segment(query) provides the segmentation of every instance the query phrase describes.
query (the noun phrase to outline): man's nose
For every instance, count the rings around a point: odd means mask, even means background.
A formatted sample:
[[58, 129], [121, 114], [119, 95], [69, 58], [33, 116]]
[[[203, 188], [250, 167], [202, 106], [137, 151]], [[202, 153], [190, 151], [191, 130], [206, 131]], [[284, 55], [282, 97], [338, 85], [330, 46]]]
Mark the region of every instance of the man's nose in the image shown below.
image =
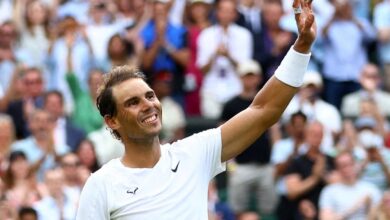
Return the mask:
[[149, 100], [145, 98], [143, 101], [142, 106], [142, 110], [145, 111], [146, 111], [152, 108], [154, 104], [154, 102]]

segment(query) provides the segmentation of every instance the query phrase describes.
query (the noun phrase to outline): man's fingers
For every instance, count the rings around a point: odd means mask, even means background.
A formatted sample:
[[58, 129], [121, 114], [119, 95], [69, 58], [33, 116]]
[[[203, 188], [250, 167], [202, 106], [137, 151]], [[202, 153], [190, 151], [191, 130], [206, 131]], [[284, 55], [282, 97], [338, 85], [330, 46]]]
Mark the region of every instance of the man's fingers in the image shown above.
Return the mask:
[[293, 3], [293, 5], [292, 5], [295, 16], [295, 20], [296, 20], [298, 26], [299, 26], [300, 20], [300, 14], [302, 13], [298, 13], [299, 8], [300, 10], [302, 9], [301, 4], [301, 0], [294, 0]]
[[309, 32], [314, 22], [314, 15], [311, 13], [307, 15], [305, 20], [304, 29], [303, 27], [304, 31], [303, 29], [304, 32]]

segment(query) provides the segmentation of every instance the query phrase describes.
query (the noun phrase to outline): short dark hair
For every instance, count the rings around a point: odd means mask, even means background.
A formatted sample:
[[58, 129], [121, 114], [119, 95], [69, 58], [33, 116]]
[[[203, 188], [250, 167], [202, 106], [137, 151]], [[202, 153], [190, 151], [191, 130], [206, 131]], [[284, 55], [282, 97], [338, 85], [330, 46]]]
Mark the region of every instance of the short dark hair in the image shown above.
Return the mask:
[[[138, 78], [143, 79], [146, 83], [146, 78], [145, 74], [140, 71], [137, 67], [133, 66], [123, 65], [125, 66], [118, 66], [112, 69], [108, 74], [104, 75], [104, 81], [98, 91], [98, 97], [97, 95], [96, 105], [102, 117], [108, 116], [111, 117], [116, 116], [117, 112], [116, 103], [112, 93], [112, 87], [121, 83], [129, 79]], [[118, 132], [112, 129], [112, 134], [118, 139], [120, 139], [120, 136]]]
[[23, 216], [30, 214], [34, 215], [35, 218], [38, 219], [38, 215], [36, 210], [31, 207], [21, 207], [18, 212], [18, 215], [19, 219], [22, 219]]
[[58, 90], [52, 90], [45, 92], [43, 98], [44, 96], [44, 104], [48, 103], [47, 102], [48, 97], [52, 95], [58, 96], [60, 99], [61, 104], [64, 104], [64, 97], [62, 93]]
[[296, 118], [302, 117], [301, 118], [305, 121], [303, 122], [307, 122], [307, 118], [306, 114], [305, 114], [301, 111], [300, 110], [296, 112], [291, 115], [290, 119], [290, 123], [293, 124], [295, 119]]

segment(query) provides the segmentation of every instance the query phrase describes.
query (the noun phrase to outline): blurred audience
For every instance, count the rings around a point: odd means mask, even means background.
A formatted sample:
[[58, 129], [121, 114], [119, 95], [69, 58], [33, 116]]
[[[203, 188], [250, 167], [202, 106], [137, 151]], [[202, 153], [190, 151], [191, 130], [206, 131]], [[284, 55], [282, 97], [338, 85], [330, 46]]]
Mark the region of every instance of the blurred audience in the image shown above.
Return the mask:
[[181, 106], [175, 101], [170, 97], [173, 85], [173, 74], [167, 71], [160, 71], [154, 75], [151, 85], [151, 87], [154, 91], [161, 104], [163, 110], [162, 116], [162, 120], [161, 143], [171, 143], [177, 140], [184, 138], [185, 134], [185, 128], [186, 124], [184, 112]]
[[85, 166], [88, 170], [92, 173], [96, 171], [100, 168], [100, 166], [96, 152], [94, 146], [94, 144], [90, 141], [86, 139], [81, 142], [78, 147], [76, 153], [79, 159], [81, 165]]
[[18, 214], [18, 220], [38, 220], [38, 214], [36, 210], [31, 207], [23, 207], [19, 209]]
[[46, 172], [44, 180], [45, 186], [43, 198], [39, 201], [34, 204], [33, 207], [38, 213], [38, 219], [43, 220], [62, 219], [66, 220], [71, 219], [75, 219], [76, 214], [77, 210], [78, 197], [73, 197], [64, 187], [65, 180], [63, 170], [59, 168], [51, 169]]
[[356, 17], [353, 13], [352, 2], [348, 0], [332, 0], [335, 10], [333, 16], [324, 27], [320, 36], [324, 38], [324, 55], [323, 72], [325, 80], [325, 87], [324, 92], [325, 100], [340, 109], [342, 97], [347, 94], [355, 91], [360, 88], [358, 81], [361, 70], [368, 61], [368, 57], [367, 52], [368, 44], [373, 42], [376, 36], [376, 32], [368, 20]]
[[297, 94], [293, 98], [287, 107], [282, 116], [282, 121], [288, 121], [291, 114], [301, 110], [306, 115], [309, 122], [314, 121], [318, 121], [322, 123], [324, 127], [324, 137], [322, 141], [321, 149], [328, 153], [332, 152], [334, 147], [335, 139], [341, 131], [342, 123], [341, 115], [337, 109], [333, 106], [322, 99], [320, 95], [323, 88], [323, 82], [321, 76], [318, 72], [312, 71], [308, 71], [304, 77], [302, 86]]
[[15, 22], [18, 27], [20, 31], [20, 46], [25, 49], [29, 56], [31, 64], [42, 69], [46, 68], [45, 67], [46, 57], [47, 53], [50, 43], [51, 38], [53, 37], [52, 28], [50, 25], [50, 13], [49, 8], [44, 2], [37, 0], [29, 1], [25, 2], [18, 0], [15, 3], [15, 10], [19, 12], [16, 15]]
[[26, 154], [21, 151], [15, 151], [10, 154], [9, 159], [9, 165], [7, 170], [4, 176], [4, 186], [5, 192], [4, 194], [5, 198], [8, 202], [9, 208], [16, 210], [24, 206], [31, 206], [34, 202], [38, 201], [41, 197], [35, 178], [33, 169], [30, 165]]
[[58, 162], [60, 156], [70, 151], [69, 146], [61, 144], [56, 144], [54, 140], [54, 120], [52, 115], [46, 111], [42, 110], [36, 110], [29, 114], [28, 121], [28, 125], [31, 131], [31, 135], [21, 140], [14, 142], [12, 146], [12, 151], [20, 151], [24, 152], [27, 158], [28, 162], [32, 165], [32, 169], [37, 172], [38, 181], [42, 181], [46, 171], [56, 166]]
[[[95, 151], [96, 153], [95, 152], [97, 159], [99, 167], [100, 166], [106, 163], [112, 159], [117, 158], [123, 155], [124, 151], [124, 146], [122, 142], [114, 137], [111, 133], [109, 128], [105, 125], [104, 124], [101, 128], [88, 134], [87, 138], [89, 139], [91, 143], [91, 150]], [[80, 149], [76, 150], [80, 152]], [[93, 170], [92, 168], [91, 171]]]
[[189, 61], [185, 75], [184, 89], [186, 93], [185, 98], [185, 111], [187, 115], [192, 116], [201, 116], [200, 103], [200, 91], [203, 81], [203, 74], [199, 67], [195, 64], [198, 57], [198, 46], [197, 42], [201, 32], [206, 28], [208, 28], [211, 24], [210, 16], [211, 12], [212, 6], [208, 1], [204, 0], [190, 0], [188, 8], [188, 12], [187, 17], [189, 23], [188, 26], [188, 44], [190, 55]]
[[201, 112], [203, 117], [214, 119], [218, 119], [221, 114], [223, 105], [229, 100], [240, 93], [242, 90], [242, 86], [239, 77], [236, 72], [237, 64], [252, 57], [252, 38], [250, 32], [246, 29], [235, 24], [234, 22], [237, 16], [236, 7], [236, 1], [232, 0], [219, 0], [216, 5], [216, 15], [217, 23], [203, 30], [200, 35], [197, 42], [198, 52], [196, 63], [205, 76], [201, 90]]
[[44, 104], [44, 100], [43, 96], [44, 90], [44, 79], [41, 70], [36, 68], [29, 68], [22, 70], [21, 75], [22, 73], [22, 81], [24, 88], [24, 93], [22, 97], [9, 103], [6, 113], [10, 115], [14, 122], [16, 133], [16, 138], [19, 139], [25, 138], [30, 135], [30, 129], [28, 126], [27, 119], [34, 110], [42, 108]]
[[390, 150], [384, 147], [383, 142], [383, 136], [379, 133], [375, 132], [375, 121], [371, 118], [361, 118], [357, 120], [358, 134], [358, 138], [359, 144], [363, 147], [364, 151], [364, 159], [361, 165], [360, 179], [372, 183], [380, 189], [380, 190], [385, 191], [390, 185]]
[[173, 84], [172, 95], [177, 102], [184, 106], [184, 100], [183, 84], [184, 78], [184, 71], [188, 64], [189, 58], [189, 53], [187, 43], [187, 31], [184, 26], [172, 24], [168, 18], [169, 10], [171, 2], [166, 0], [153, 0], [153, 6], [152, 4], [153, 13], [152, 17], [142, 30], [140, 34], [145, 46], [145, 51], [142, 58], [142, 67], [148, 76], [151, 77], [156, 73], [163, 70], [170, 71], [173, 75]]
[[284, 13], [282, 6], [281, 1], [276, 0], [264, 0], [263, 3], [261, 15], [262, 15], [261, 22], [261, 32], [256, 33], [254, 36], [255, 45], [254, 43], [254, 57], [262, 66], [264, 70], [264, 83], [271, 77], [276, 69], [279, 65], [283, 58], [290, 48], [294, 42], [296, 38], [296, 34], [287, 30], [283, 29], [281, 26], [281, 19]]
[[53, 90], [45, 93], [44, 98], [44, 108], [53, 118], [55, 124], [54, 127], [54, 141], [56, 145], [65, 145], [69, 146], [72, 151], [75, 151], [78, 145], [85, 137], [85, 132], [79, 128], [75, 126], [65, 114], [64, 109], [64, 100], [62, 95], [59, 91]]
[[[268, 178], [273, 176], [274, 168], [270, 163], [270, 157], [272, 144], [270, 138], [270, 131], [267, 131], [259, 138], [247, 149], [234, 159], [234, 170], [228, 173], [228, 199], [229, 203], [239, 219], [244, 219], [244, 216], [251, 212], [250, 203], [251, 199], [255, 199], [257, 206], [257, 210], [264, 215], [269, 215], [273, 213], [277, 204], [277, 199], [274, 178]], [[238, 63], [237, 72], [240, 77], [243, 90], [239, 95], [234, 97], [226, 103], [223, 107], [221, 119], [222, 123], [228, 120], [249, 106], [253, 100], [258, 90], [258, 88], [263, 78], [261, 68], [257, 62], [253, 60], [248, 60]]]
[[385, 191], [387, 192], [384, 192], [381, 200], [375, 210], [370, 216], [369, 220], [386, 220], [390, 219], [390, 191]]
[[356, 117], [360, 114], [361, 110], [361, 104], [362, 100], [373, 100], [378, 107], [382, 115], [389, 117], [390, 115], [390, 93], [381, 90], [381, 76], [378, 67], [374, 64], [366, 64], [362, 69], [359, 80], [361, 87], [361, 89], [355, 92], [351, 93], [347, 95], [342, 98], [341, 111], [344, 117]]
[[384, 87], [388, 93], [390, 90], [390, 16], [390, 0], [383, 0], [378, 3], [374, 8], [373, 15], [373, 23], [378, 32], [378, 36], [379, 46], [378, 50], [379, 54], [380, 63], [383, 68], [384, 72]]
[[[48, 59], [51, 76], [49, 89], [57, 89], [63, 94], [66, 105], [66, 112], [72, 112], [74, 105], [74, 101], [72, 97], [71, 90], [66, 82], [65, 78], [68, 72], [71, 70], [77, 74], [75, 75], [79, 82], [82, 89], [87, 91], [88, 85], [88, 75], [93, 63], [93, 52], [87, 36], [85, 32], [75, 18], [67, 16], [60, 21], [58, 25], [58, 36], [53, 40], [48, 52]], [[72, 62], [72, 68], [68, 69], [68, 62]]]
[[362, 220], [368, 219], [369, 215], [380, 202], [381, 194], [378, 188], [373, 184], [358, 180], [358, 169], [352, 154], [348, 152], [342, 152], [334, 158], [336, 171], [340, 179], [338, 183], [331, 184], [325, 187], [321, 193], [319, 202], [320, 212], [320, 220], [334, 220], [338, 219], [353, 220], [361, 219]]
[[282, 196], [277, 212], [278, 218], [286, 220], [313, 218], [311, 215], [318, 216], [318, 202], [321, 191], [327, 184], [335, 180], [333, 158], [321, 152], [321, 144], [324, 133], [324, 126], [319, 122], [315, 121], [308, 124], [305, 130], [305, 147], [308, 151], [304, 154], [299, 156], [292, 161], [286, 172], [285, 182], [287, 191], [286, 196]]
[[103, 81], [103, 72], [98, 69], [93, 69], [89, 72], [88, 79], [88, 90], [83, 89], [80, 81], [77, 77], [79, 73], [75, 71], [73, 64], [74, 58], [72, 54], [68, 52], [67, 61], [67, 68], [66, 81], [70, 89], [71, 94], [74, 101], [74, 108], [71, 117], [72, 121], [79, 127], [83, 129], [87, 134], [100, 128], [103, 124], [103, 120], [95, 104], [97, 96], [98, 90]]
[[[147, 79], [163, 106], [163, 122], [162, 143], [171, 142], [203, 129], [213, 127], [237, 114], [248, 105], [256, 92], [265, 84], [298, 36], [291, 0], [26, 0], [2, 0], [0, 7], [0, 219], [73, 219], [80, 191], [89, 176], [110, 160], [120, 157], [124, 151], [123, 144], [115, 138], [105, 124], [96, 107], [96, 95], [105, 73], [115, 66], [122, 65], [136, 66], [147, 75]], [[266, 133], [252, 148], [228, 163], [229, 172], [216, 178], [210, 185], [209, 202], [210, 219], [270, 220], [337, 219], [340, 215], [346, 219], [390, 219], [388, 211], [388, 192], [390, 185], [390, 98], [390, 43], [390, 0], [314, 0], [312, 9], [316, 15], [318, 37], [311, 51], [311, 61], [302, 87], [286, 109], [281, 120]], [[250, 73], [254, 68], [237, 68], [252, 59], [262, 67], [263, 74]], [[359, 187], [370, 183], [380, 190], [378, 198], [363, 199], [371, 187]], [[333, 171], [332, 157], [336, 157], [337, 171]], [[322, 193], [325, 203], [317, 203]], [[374, 208], [367, 218], [368, 206]]]
[[11, 117], [5, 114], [0, 113], [0, 165], [0, 176], [1, 178], [4, 174], [4, 173], [8, 166], [8, 158], [11, 151], [11, 146], [15, 139], [15, 134], [14, 125]]

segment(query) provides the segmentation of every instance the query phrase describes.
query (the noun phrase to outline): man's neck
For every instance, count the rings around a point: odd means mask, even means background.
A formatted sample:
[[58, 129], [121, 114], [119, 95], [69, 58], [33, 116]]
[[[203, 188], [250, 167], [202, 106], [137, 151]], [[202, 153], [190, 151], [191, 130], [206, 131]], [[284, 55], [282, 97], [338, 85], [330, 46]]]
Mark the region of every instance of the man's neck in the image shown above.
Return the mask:
[[159, 160], [161, 155], [160, 143], [158, 137], [156, 137], [152, 140], [146, 141], [124, 141], [125, 149], [125, 153], [121, 159], [122, 164], [127, 167], [132, 168], [151, 168], [155, 166]]
[[356, 178], [343, 178], [342, 181], [343, 184], [351, 186], [355, 184], [357, 180]]

